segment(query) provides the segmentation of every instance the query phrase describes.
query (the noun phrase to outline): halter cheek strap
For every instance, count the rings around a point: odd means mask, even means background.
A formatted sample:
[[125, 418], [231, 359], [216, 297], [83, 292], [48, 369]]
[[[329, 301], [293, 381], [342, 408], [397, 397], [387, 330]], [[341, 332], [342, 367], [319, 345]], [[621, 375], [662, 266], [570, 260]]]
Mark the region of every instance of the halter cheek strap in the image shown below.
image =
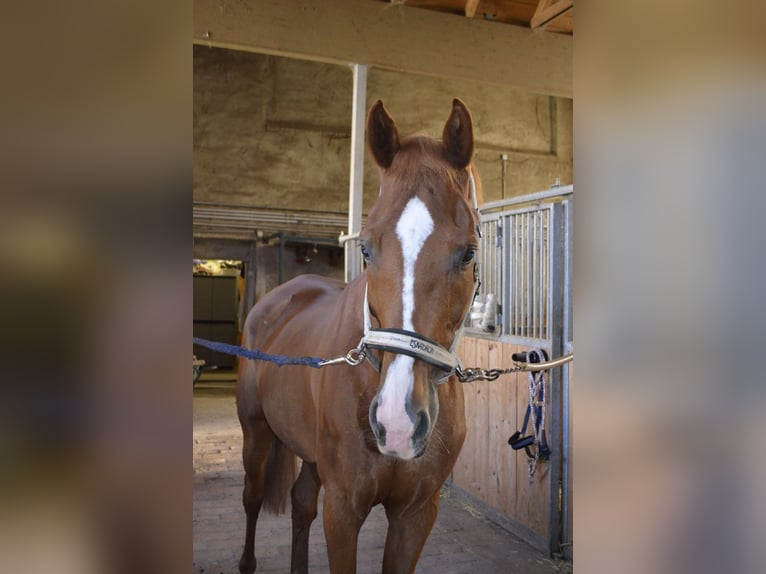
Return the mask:
[[364, 335], [363, 340], [367, 337], [368, 333], [372, 330], [370, 312], [368, 300], [368, 289], [367, 284], [365, 284], [364, 301], [363, 309], [364, 323]]

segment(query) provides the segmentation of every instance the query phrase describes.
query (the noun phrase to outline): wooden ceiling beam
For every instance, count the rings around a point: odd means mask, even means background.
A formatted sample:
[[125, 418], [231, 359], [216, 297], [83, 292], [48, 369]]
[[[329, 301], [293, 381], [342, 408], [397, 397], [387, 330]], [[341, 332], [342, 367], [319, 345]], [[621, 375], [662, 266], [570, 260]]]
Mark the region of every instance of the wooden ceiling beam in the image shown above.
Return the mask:
[[497, 25], [483, 20], [370, 0], [290, 0], [245, 0], [237, 2], [222, 2], [218, 0], [194, 0], [194, 23], [193, 42], [197, 44], [341, 64], [359, 63], [383, 69], [506, 85], [538, 93], [572, 98], [572, 37], [558, 34], [538, 34], [527, 28], [513, 25]]
[[536, 10], [530, 21], [530, 28], [535, 29], [541, 27], [562, 16], [573, 8], [573, 0], [540, 0]]

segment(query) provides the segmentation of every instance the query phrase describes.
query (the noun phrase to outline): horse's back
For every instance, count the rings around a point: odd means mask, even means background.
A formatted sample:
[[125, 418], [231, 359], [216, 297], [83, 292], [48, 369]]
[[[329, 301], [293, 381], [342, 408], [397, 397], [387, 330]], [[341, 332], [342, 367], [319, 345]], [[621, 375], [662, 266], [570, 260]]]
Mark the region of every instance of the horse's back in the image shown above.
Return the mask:
[[307, 323], [311, 321], [315, 311], [319, 308], [326, 310], [328, 305], [333, 305], [344, 286], [343, 282], [315, 275], [301, 275], [277, 287], [264, 295], [248, 314], [243, 335], [243, 343], [269, 345], [281, 331], [288, 329], [295, 322]]

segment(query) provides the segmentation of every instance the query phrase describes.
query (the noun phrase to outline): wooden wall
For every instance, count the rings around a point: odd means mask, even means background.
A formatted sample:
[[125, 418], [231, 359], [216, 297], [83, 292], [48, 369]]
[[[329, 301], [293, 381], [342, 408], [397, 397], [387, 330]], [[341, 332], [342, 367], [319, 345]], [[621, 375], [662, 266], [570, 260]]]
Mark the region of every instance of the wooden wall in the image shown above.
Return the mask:
[[[453, 473], [453, 484], [492, 508], [544, 539], [548, 539], [549, 484], [547, 462], [540, 462], [533, 483], [529, 484], [525, 451], [514, 451], [507, 443], [508, 439], [516, 430], [520, 430], [528, 400], [528, 375], [524, 373], [501, 376], [497, 381], [468, 383], [463, 385], [466, 406], [467, 436]], [[504, 368], [512, 365], [512, 354], [529, 348], [485, 339], [463, 337], [458, 352], [465, 367]]]

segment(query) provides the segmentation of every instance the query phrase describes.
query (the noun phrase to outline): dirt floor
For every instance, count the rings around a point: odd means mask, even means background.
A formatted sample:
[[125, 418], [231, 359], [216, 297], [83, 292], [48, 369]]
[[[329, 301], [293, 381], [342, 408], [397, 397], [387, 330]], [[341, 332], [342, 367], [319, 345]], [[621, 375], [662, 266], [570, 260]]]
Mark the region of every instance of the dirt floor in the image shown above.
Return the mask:
[[[236, 416], [233, 387], [230, 383], [206, 383], [203, 377], [194, 390], [194, 494], [193, 517], [194, 543], [193, 574], [235, 574], [243, 543], [245, 518], [241, 503], [241, 496], [244, 473], [241, 466], [241, 433]], [[416, 574], [534, 574], [571, 573], [571, 564], [549, 559], [486, 518], [482, 514], [451, 495], [449, 488], [444, 487], [440, 513], [422, 554]], [[289, 512], [278, 517], [263, 512], [259, 520], [256, 538], [256, 556], [258, 560], [258, 574], [280, 574], [289, 572], [291, 535]], [[361, 574], [380, 573], [387, 525], [383, 507], [375, 507], [360, 532], [357, 571]], [[320, 514], [312, 525], [310, 548], [310, 572], [315, 573], [329, 573], [322, 524], [320, 499]]]

